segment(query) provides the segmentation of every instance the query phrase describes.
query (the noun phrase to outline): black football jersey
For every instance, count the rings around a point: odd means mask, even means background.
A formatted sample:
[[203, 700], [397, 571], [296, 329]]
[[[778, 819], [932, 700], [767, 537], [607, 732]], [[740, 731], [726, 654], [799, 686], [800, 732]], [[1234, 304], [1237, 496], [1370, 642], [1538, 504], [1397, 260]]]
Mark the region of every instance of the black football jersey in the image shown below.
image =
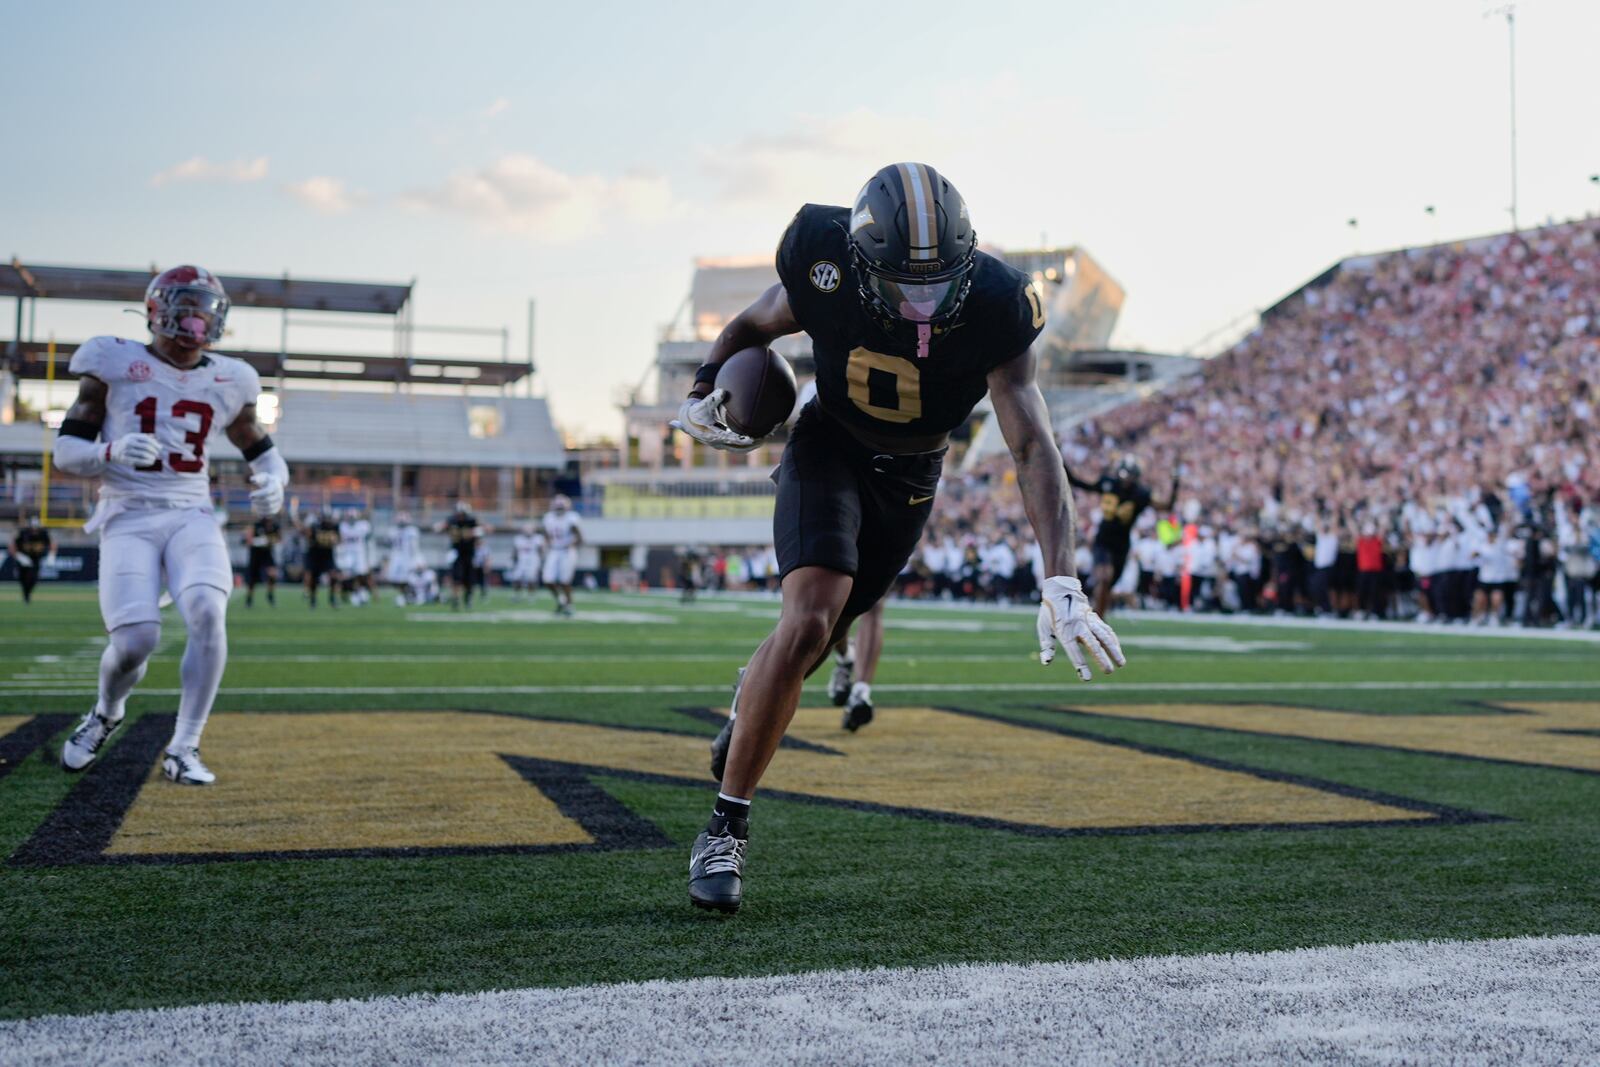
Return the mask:
[[1152, 502], [1152, 493], [1146, 486], [1136, 484], [1129, 488], [1112, 476], [1103, 474], [1094, 487], [1101, 497], [1101, 518], [1096, 538], [1097, 543], [1113, 546], [1127, 546], [1131, 540], [1131, 531], [1137, 519]]
[[335, 519], [323, 519], [313, 529], [313, 547], [330, 555], [340, 542], [340, 533], [338, 523]]
[[260, 549], [269, 548], [281, 539], [281, 530], [278, 518], [271, 516], [257, 518], [253, 524], [250, 539], [250, 547]]
[[477, 539], [477, 530], [479, 523], [475, 516], [469, 513], [452, 515], [448, 521], [447, 532], [452, 544], [458, 546], [474, 544]]
[[801, 208], [782, 237], [776, 257], [777, 270], [796, 320], [812, 339], [817, 375], [818, 402], [833, 418], [879, 437], [920, 437], [949, 433], [961, 425], [987, 391], [986, 376], [996, 367], [1024, 353], [1046, 323], [1042, 299], [1026, 276], [980, 250], [976, 256], [970, 292], [954, 326], [937, 333], [926, 358], [919, 358], [913, 329], [891, 333], [864, 310], [849, 264], [847, 208], [809, 204]]
[[36, 564], [42, 556], [49, 554], [51, 542], [49, 535], [43, 527], [37, 526], [27, 526], [19, 529], [15, 536], [17, 547], [24, 553], [32, 557]]

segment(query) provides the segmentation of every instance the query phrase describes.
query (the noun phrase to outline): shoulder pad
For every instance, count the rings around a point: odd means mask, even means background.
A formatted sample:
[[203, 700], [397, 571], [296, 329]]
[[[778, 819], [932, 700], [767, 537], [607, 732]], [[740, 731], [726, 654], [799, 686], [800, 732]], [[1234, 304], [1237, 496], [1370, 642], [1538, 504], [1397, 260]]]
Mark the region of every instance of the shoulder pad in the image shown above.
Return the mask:
[[796, 214], [781, 238], [776, 257], [777, 273], [789, 294], [806, 293], [817, 295], [832, 293], [841, 287], [846, 267], [848, 211], [845, 207], [805, 204]]
[[103, 335], [93, 337], [79, 345], [73, 354], [69, 363], [69, 372], [76, 376], [92, 375], [104, 381], [119, 380], [128, 377], [127, 370], [137, 356], [145, 356], [143, 346], [127, 339]]

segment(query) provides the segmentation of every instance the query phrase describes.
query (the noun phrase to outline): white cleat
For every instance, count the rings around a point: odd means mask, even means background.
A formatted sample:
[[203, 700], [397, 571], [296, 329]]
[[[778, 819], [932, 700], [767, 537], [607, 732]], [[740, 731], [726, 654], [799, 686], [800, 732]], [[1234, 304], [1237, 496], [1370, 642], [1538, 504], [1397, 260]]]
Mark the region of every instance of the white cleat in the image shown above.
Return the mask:
[[192, 785], [208, 785], [214, 783], [216, 777], [201, 761], [198, 748], [192, 747], [178, 752], [165, 752], [162, 767], [164, 776], [169, 780], [179, 784]]
[[78, 772], [84, 770], [94, 761], [106, 742], [122, 725], [123, 718], [112, 720], [100, 716], [96, 707], [86, 714], [63, 747], [61, 753], [61, 765], [67, 772]]

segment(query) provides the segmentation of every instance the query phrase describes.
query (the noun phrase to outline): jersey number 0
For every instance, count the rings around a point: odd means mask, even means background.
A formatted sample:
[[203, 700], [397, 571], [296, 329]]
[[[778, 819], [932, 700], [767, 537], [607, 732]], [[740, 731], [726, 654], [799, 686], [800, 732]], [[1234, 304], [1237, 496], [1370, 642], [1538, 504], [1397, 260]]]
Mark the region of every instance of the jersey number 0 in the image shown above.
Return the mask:
[[[173, 404], [171, 414], [174, 419], [182, 419], [191, 415], [198, 416], [199, 427], [185, 431], [185, 440], [193, 449], [192, 457], [178, 452], [169, 453], [167, 462], [171, 470], [181, 473], [198, 473], [204, 469], [204, 450], [214, 417], [214, 409], [207, 403], [183, 398]], [[147, 397], [135, 406], [134, 411], [140, 420], [140, 433], [155, 435], [156, 430], [157, 402], [156, 397]], [[137, 468], [142, 471], [158, 471], [162, 469], [162, 462], [159, 458], [149, 465]]]
[[877, 419], [894, 423], [908, 423], [922, 416], [920, 370], [917, 365], [908, 360], [858, 347], [849, 354], [846, 370], [848, 396], [858, 409]]

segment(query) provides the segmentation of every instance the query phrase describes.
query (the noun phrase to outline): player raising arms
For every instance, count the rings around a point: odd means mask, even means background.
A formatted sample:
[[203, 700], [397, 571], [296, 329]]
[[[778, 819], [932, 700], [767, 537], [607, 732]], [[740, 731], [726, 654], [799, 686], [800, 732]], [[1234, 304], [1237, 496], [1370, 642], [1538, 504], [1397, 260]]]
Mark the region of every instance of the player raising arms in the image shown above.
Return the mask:
[[211, 507], [207, 447], [220, 428], [242, 452], [252, 472], [251, 510], [263, 517], [280, 511], [290, 471], [257, 420], [258, 375], [246, 362], [205, 352], [221, 335], [230, 303], [219, 281], [205, 269], [181, 265], [156, 276], [145, 293], [151, 344], [104, 336], [90, 339], [75, 351], [69, 369], [81, 378], [77, 399], [66, 415], [52, 452], [55, 463], [65, 471], [102, 479], [98, 504], [84, 530], [100, 533], [99, 602], [110, 641], [101, 659], [98, 699], [62, 749], [62, 766], [70, 772], [88, 768], [123, 721], [127, 697], [143, 675], [160, 638], [159, 600], [163, 576], [189, 634], [180, 669], [182, 691], [175, 730], [161, 762], [166, 779], [183, 784], [208, 785], [216, 779], [201, 761], [198, 745], [224, 670], [227, 651], [225, 616], [232, 576], [229, 555]]
[[1095, 612], [1103, 616], [1109, 613], [1111, 593], [1126, 567], [1134, 526], [1145, 509], [1153, 506], [1160, 512], [1170, 512], [1177, 502], [1181, 478], [1175, 473], [1168, 499], [1164, 502], [1155, 502], [1152, 491], [1140, 482], [1141, 470], [1137, 457], [1124, 454], [1113, 468], [1093, 482], [1086, 482], [1067, 472], [1071, 488], [1099, 494], [1102, 514], [1094, 536], [1092, 581]]
[[730, 727], [725, 771], [712, 817], [692, 847], [689, 890], [694, 905], [730, 912], [741, 906], [751, 798], [796, 710], [803, 681], [860, 616], [883, 597], [918, 543], [934, 498], [949, 433], [960, 426], [987, 391], [1015, 462], [1025, 507], [1048, 568], [1037, 629], [1042, 663], [1051, 662], [1058, 641], [1084, 680], [1090, 677], [1085, 650], [1108, 672], [1124, 662], [1115, 634], [1092, 612], [1074, 572], [1074, 516], [1060, 456], [1036, 379], [1032, 344], [1045, 322], [1042, 300], [1023, 275], [978, 249], [965, 202], [949, 181], [922, 163], [887, 165], [866, 183], [851, 208], [805, 205], [780, 239], [776, 264], [780, 282], [732, 320], [717, 338], [676, 423], [693, 437], [713, 447], [748, 451], [756, 442], [728, 427], [722, 415], [725, 393], [712, 389], [719, 366], [736, 352], [803, 330], [811, 336], [819, 391], [793, 428], [779, 468], [774, 530], [783, 600], [778, 625], [750, 660]]

